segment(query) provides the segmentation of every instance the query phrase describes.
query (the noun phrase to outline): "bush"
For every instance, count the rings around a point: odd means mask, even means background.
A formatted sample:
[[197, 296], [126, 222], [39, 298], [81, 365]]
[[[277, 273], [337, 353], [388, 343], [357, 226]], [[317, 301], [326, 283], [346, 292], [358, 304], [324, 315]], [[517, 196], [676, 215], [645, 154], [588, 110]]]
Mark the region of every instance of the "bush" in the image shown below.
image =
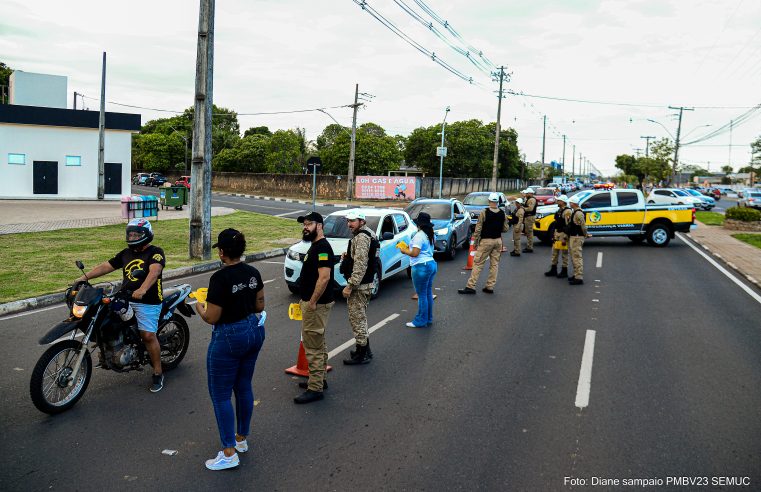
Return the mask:
[[725, 216], [727, 219], [740, 220], [738, 221], [748, 222], [761, 221], [761, 211], [756, 210], [752, 208], [747, 208], [734, 207], [727, 209]]

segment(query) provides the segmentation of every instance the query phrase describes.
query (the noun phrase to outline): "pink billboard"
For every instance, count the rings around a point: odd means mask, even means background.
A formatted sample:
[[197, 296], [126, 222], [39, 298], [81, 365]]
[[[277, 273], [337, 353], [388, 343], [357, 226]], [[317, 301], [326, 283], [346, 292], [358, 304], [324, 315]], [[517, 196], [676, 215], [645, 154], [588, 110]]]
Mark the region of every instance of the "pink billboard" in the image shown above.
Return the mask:
[[357, 176], [355, 180], [355, 198], [362, 199], [388, 199], [411, 200], [415, 200], [416, 181], [416, 177], [394, 176]]

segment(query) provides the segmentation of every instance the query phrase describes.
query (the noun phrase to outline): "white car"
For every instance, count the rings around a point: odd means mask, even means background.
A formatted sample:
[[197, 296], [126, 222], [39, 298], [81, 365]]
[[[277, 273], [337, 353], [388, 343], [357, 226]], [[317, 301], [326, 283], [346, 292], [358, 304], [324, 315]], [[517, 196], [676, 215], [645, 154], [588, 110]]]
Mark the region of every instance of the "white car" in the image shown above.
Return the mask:
[[669, 204], [690, 205], [697, 208], [703, 208], [703, 201], [696, 197], [692, 196], [682, 189], [676, 188], [655, 188], [648, 196], [647, 203], [652, 204]]
[[[340, 273], [340, 259], [342, 254], [346, 252], [352, 234], [347, 225], [346, 215], [351, 209], [365, 214], [367, 227], [374, 231], [380, 243], [380, 247], [377, 260], [378, 266], [373, 283], [372, 298], [376, 297], [380, 290], [380, 281], [409, 268], [409, 256], [403, 255], [396, 246], [401, 240], [410, 245], [412, 236], [418, 229], [406, 212], [396, 209], [355, 208], [335, 212], [325, 217], [323, 227], [325, 235], [333, 249], [335, 262], [333, 276], [337, 284], [342, 287], [346, 285], [346, 280]], [[289, 290], [296, 295], [299, 291], [299, 282], [303, 260], [311, 245], [309, 242], [300, 241], [289, 248], [284, 263], [284, 277]]]

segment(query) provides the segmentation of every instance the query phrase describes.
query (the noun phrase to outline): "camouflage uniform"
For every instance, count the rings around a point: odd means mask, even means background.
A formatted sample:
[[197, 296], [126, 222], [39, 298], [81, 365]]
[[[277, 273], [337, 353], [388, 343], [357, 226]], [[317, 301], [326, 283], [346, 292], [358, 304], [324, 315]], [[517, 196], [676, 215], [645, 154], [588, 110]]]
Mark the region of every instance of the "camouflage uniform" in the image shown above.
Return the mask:
[[573, 265], [574, 273], [573, 278], [580, 280], [583, 280], [583, 262], [582, 249], [584, 240], [588, 233], [584, 217], [584, 213], [579, 213], [580, 208], [574, 208], [572, 214], [572, 223], [576, 225], [579, 228], [582, 235], [571, 235], [569, 239], [569, 248]]
[[521, 234], [523, 230], [524, 224], [524, 218], [525, 212], [522, 206], [518, 206], [514, 214], [518, 219], [517, 223], [513, 225], [513, 236], [514, 248], [513, 253], [520, 255], [521, 249], [520, 251]]
[[567, 226], [570, 221], [572, 212], [570, 207], [565, 207], [562, 211], [562, 218], [561, 223], [555, 225], [555, 231], [553, 237], [553, 246], [551, 260], [551, 264], [556, 266], [558, 263], [558, 256], [562, 256], [562, 268], [568, 268], [568, 260], [569, 254], [568, 249], [563, 250], [554, 248], [554, 241], [558, 241], [565, 242], [567, 247], [568, 245]]
[[[466, 286], [472, 290], [475, 286], [477, 281], [487, 260], [490, 260], [489, 273], [485, 286], [488, 289], [493, 289], [497, 280], [499, 262], [501, 258], [502, 238], [482, 238], [482, 232], [487, 213], [497, 213], [502, 212], [500, 209], [496, 208], [489, 212], [487, 208], [480, 212], [479, 218], [472, 237], [477, 248], [472, 271]], [[507, 232], [509, 228], [509, 223], [505, 217], [501, 232]]]
[[[351, 277], [347, 280], [347, 284], [352, 290], [347, 301], [347, 306], [349, 319], [357, 346], [367, 346], [368, 338], [368, 326], [366, 310], [371, 296], [372, 283], [359, 284], [367, 270], [368, 264], [372, 259], [368, 258], [372, 238], [366, 234], [357, 232], [352, 238], [350, 254], [354, 262]], [[373, 233], [366, 225], [359, 229], [366, 231], [374, 237]]]
[[525, 200], [524, 210], [525, 218], [523, 222], [523, 230], [527, 238], [527, 244], [524, 252], [528, 252], [533, 251], [533, 242], [534, 238], [533, 234], [533, 230], [535, 222], [535, 216], [537, 204], [537, 200], [532, 195]]

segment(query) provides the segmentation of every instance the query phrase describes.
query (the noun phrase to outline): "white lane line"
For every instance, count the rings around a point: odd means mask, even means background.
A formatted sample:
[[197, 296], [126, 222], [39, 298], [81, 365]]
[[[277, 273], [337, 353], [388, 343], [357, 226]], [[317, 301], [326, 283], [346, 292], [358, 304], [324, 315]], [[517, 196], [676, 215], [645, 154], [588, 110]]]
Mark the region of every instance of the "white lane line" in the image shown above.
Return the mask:
[[597, 269], [602, 267], [603, 253], [604, 252], [598, 252], [596, 264]]
[[577, 389], [575, 404], [576, 407], [583, 408], [587, 407], [589, 403], [589, 399], [591, 388], [591, 380], [593, 361], [594, 347], [596, 331], [587, 329], [586, 334], [585, 343], [583, 351], [582, 360]]
[[275, 261], [262, 260], [257, 263], [262, 263], [273, 264], [282, 265], [285, 263], [282, 261], [279, 262]]
[[681, 240], [705, 259], [736, 284], [757, 302], [761, 305], [761, 296], [739, 280], [732, 274], [709, 256], [701, 251], [682, 235], [682, 233], [675, 233]]
[[53, 306], [42, 308], [36, 309], [32, 311], [28, 311], [16, 314], [4, 316], [5, 317], [0, 317], [0, 321], [2, 321], [20, 317], [35, 314], [46, 311], [63, 307], [67, 307], [62, 303]]
[[297, 214], [305, 212], [305, 210], [298, 210], [296, 211], [289, 212], [273, 215], [276, 217], [285, 217], [285, 216]]
[[242, 205], [259, 208], [278, 210], [283, 210], [283, 207], [276, 207], [260, 205], [250, 203], [242, 202], [235, 202], [219, 200], [214, 200], [215, 202], [220, 203], [235, 205], [241, 206]]
[[271, 279], [263, 281], [263, 284], [266, 284], [274, 281], [278, 279]]
[[[335, 348], [328, 353], [328, 360], [329, 360], [343, 351], [355, 344], [355, 339], [353, 338]], [[368, 334], [372, 333], [384, 326], [389, 322], [395, 319], [400, 316], [399, 313], [393, 313], [381, 321], [374, 325], [368, 329]]]

